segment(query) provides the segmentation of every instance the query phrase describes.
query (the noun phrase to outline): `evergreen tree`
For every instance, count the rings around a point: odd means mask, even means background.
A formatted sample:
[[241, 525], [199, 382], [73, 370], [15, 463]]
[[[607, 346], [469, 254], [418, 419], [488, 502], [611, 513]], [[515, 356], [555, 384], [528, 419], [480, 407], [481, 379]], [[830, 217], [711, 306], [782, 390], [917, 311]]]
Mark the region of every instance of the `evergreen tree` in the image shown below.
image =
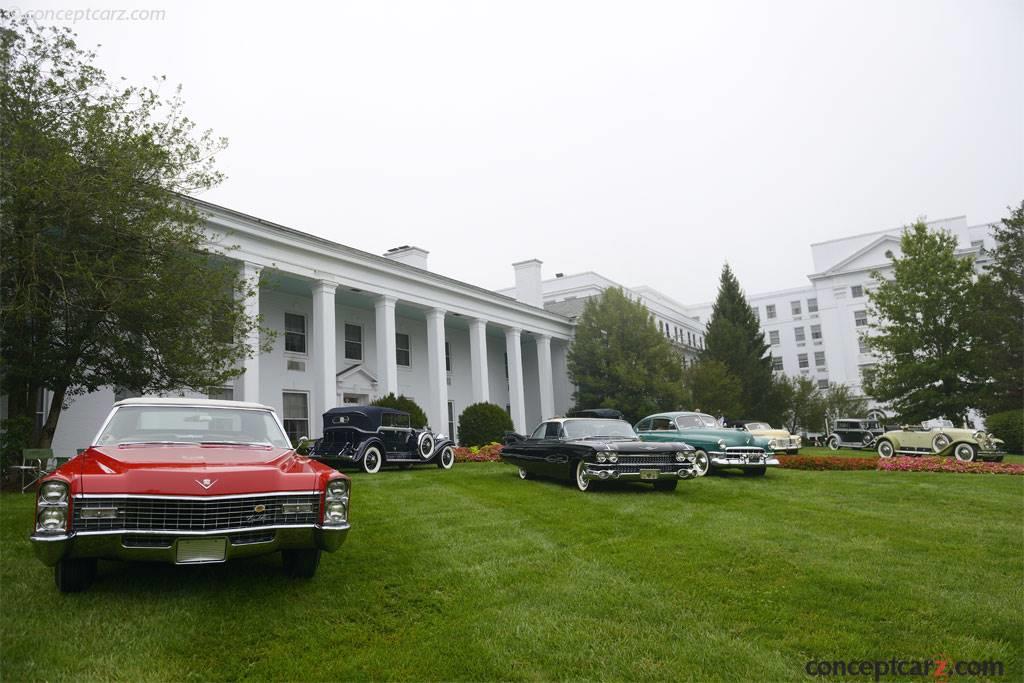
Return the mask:
[[990, 251], [991, 262], [977, 282], [972, 319], [976, 324], [977, 344], [976, 351], [985, 386], [979, 395], [979, 407], [989, 413], [1021, 408], [1024, 404], [1024, 200], [1011, 213], [993, 228], [992, 234], [997, 246]]
[[874, 334], [865, 337], [879, 362], [865, 378], [865, 390], [877, 400], [889, 403], [904, 421], [917, 421], [942, 416], [959, 423], [965, 419], [968, 409], [978, 404], [979, 386], [977, 378], [976, 329], [972, 316], [977, 294], [973, 259], [957, 256], [957, 237], [946, 231], [929, 231], [925, 224], [920, 221], [905, 230], [901, 238], [901, 257], [893, 257], [893, 273], [890, 280], [874, 272], [879, 287], [869, 294], [869, 311], [875, 320], [869, 325]]
[[741, 383], [721, 361], [707, 360], [696, 363], [683, 371], [689, 401], [687, 408], [702, 411], [717, 417], [741, 418], [743, 414], [743, 400]]
[[727, 368], [730, 374], [739, 380], [742, 389], [740, 411], [744, 417], [778, 423], [782, 417], [782, 407], [776, 397], [776, 389], [773, 377], [771, 356], [758, 320], [746, 299], [738, 281], [726, 263], [722, 270], [719, 290], [705, 334], [705, 347], [701, 355], [701, 361], [719, 361]]
[[633, 422], [650, 413], [681, 408], [683, 400], [682, 368], [680, 360], [668, 339], [658, 331], [650, 314], [642, 304], [632, 301], [619, 288], [608, 288], [600, 296], [588, 300], [577, 324], [575, 337], [568, 353], [568, 367], [571, 380], [578, 387], [574, 397], [579, 408], [612, 408], [620, 410]]

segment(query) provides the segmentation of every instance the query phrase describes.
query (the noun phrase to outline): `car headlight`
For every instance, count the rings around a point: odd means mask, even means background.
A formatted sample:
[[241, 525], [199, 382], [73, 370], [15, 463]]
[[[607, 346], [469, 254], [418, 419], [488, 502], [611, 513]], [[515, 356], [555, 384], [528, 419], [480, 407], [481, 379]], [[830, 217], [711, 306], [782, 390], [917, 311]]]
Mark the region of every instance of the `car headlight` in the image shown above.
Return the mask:
[[684, 452], [680, 451], [675, 454], [675, 458], [677, 462], [683, 462], [686, 456]]
[[598, 453], [596, 457], [598, 463], [604, 463], [606, 460], [606, 456], [602, 453]]
[[608, 462], [612, 463], [616, 463], [618, 460], [618, 458], [616, 454], [609, 454], [607, 458]]
[[347, 507], [344, 501], [338, 500], [332, 500], [326, 504], [325, 509], [324, 522], [328, 524], [337, 524], [344, 523], [347, 518]]
[[768, 442], [769, 449], [770, 448], [774, 450], [777, 446], [777, 441], [774, 439], [770, 439]]
[[66, 522], [67, 516], [65, 507], [44, 507], [39, 512], [37, 516], [37, 530], [41, 531], [50, 532], [63, 531], [66, 527]]
[[724, 449], [726, 446], [726, 444], [724, 440], [720, 439], [721, 440], [718, 440], [717, 444], [720, 449]]
[[348, 496], [348, 482], [344, 479], [338, 479], [328, 483], [326, 495], [328, 500], [343, 499], [347, 500]]
[[984, 437], [984, 433], [980, 431], [976, 431], [972, 434], [972, 438], [976, 440], [980, 440]]
[[44, 502], [50, 504], [58, 504], [67, 501], [68, 488], [65, 483], [57, 481], [51, 481], [42, 485], [39, 491], [39, 498], [40, 502]]

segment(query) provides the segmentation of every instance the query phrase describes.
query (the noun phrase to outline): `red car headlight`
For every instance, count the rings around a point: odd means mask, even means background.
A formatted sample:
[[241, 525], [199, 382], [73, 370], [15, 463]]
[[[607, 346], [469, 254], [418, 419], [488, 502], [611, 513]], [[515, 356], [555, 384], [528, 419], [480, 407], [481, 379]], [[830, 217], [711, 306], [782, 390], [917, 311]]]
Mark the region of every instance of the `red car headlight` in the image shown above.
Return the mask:
[[349, 482], [345, 479], [335, 479], [328, 483], [325, 493], [323, 523], [327, 525], [339, 525], [347, 522], [349, 499]]

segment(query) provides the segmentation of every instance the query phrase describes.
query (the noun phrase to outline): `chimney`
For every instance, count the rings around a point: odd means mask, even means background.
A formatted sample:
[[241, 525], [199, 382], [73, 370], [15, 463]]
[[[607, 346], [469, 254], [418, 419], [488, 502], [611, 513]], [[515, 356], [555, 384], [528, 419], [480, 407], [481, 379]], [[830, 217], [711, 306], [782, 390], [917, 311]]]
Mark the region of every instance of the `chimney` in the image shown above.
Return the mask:
[[427, 263], [428, 251], [414, 246], [405, 245], [390, 249], [385, 252], [384, 257], [402, 263], [424, 270], [428, 270]]
[[521, 302], [538, 307], [543, 307], [543, 300], [541, 278], [541, 270], [542, 262], [536, 258], [512, 264], [515, 274], [515, 298]]

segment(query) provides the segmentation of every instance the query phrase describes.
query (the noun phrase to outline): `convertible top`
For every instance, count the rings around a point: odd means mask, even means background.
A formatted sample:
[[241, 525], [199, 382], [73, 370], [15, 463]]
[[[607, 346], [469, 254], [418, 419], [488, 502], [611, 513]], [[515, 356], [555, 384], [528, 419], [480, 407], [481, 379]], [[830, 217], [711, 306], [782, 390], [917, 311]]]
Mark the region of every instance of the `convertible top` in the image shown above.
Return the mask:
[[381, 426], [382, 415], [396, 415], [409, 416], [407, 412], [391, 408], [379, 406], [346, 406], [331, 408], [323, 414], [324, 428], [328, 429], [349, 426], [370, 430], [375, 430]]

